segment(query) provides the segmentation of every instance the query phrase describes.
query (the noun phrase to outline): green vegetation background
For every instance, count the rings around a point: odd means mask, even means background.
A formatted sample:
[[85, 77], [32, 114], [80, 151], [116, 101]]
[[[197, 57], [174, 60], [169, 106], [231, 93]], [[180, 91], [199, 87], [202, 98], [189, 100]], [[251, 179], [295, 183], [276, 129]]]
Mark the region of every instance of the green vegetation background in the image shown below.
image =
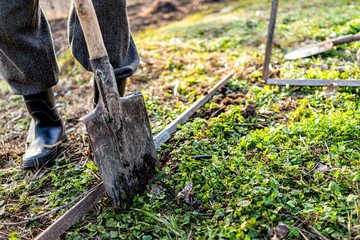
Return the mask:
[[[342, 88], [329, 99], [322, 92], [323, 88], [306, 87], [302, 88], [267, 86], [260, 83], [270, 5], [270, 1], [245, 1], [232, 2], [230, 12], [219, 11], [227, 6], [190, 16], [183, 20], [158, 29], [147, 30], [134, 36], [142, 57], [161, 64], [155, 70], [144, 63], [138, 72], [138, 78], [157, 80], [152, 86], [165, 94], [157, 95], [155, 90], [143, 90], [155, 135], [160, 131], [228, 71], [234, 70], [236, 75], [228, 84], [225, 92], [220, 93], [199, 112], [199, 116], [221, 109], [220, 114], [211, 118], [200, 117], [192, 119], [178, 129], [173, 140], [159, 152], [163, 167], [144, 195], [136, 196], [133, 205], [116, 214], [106, 199], [92, 212], [83, 218], [63, 237], [67, 239], [92, 239], [97, 236], [106, 239], [244, 239], [269, 238], [268, 231], [282, 222], [289, 227], [288, 239], [300, 239], [304, 233], [309, 239], [320, 234], [330, 239], [354, 238], [360, 234], [359, 210], [360, 198], [359, 186], [360, 176], [360, 126], [359, 90], [355, 88]], [[360, 6], [356, 1], [342, 0], [298, 1], [281, 1], [279, 11], [272, 65], [272, 73], [275, 77], [290, 78], [359, 79], [359, 70], [356, 54], [360, 47], [359, 42], [341, 45], [326, 53], [310, 58], [293, 61], [283, 61], [284, 54], [306, 42], [320, 41], [330, 36], [335, 37], [360, 32]], [[0, 179], [12, 179], [11, 186], [5, 184], [0, 187], [0, 208], [9, 196], [19, 196], [15, 206], [6, 209], [14, 214], [22, 208], [31, 208], [31, 214], [27, 217], [36, 216], [40, 211], [50, 210], [67, 203], [80, 192], [89, 189], [98, 182], [96, 166], [91, 162], [81, 165], [71, 163], [65, 158], [59, 158], [50, 170], [63, 169], [59, 172], [46, 174], [39, 180], [28, 181], [27, 174], [18, 167], [0, 170]], [[176, 195], [191, 181], [193, 185], [193, 194], [189, 203]], [[31, 197], [34, 190], [51, 185], [51, 193], [43, 198]], [[234, 95], [238, 93], [244, 94], [234, 102], [224, 103], [227, 95]], [[214, 157], [209, 160], [193, 160], [190, 156], [210, 154]], [[255, 107], [256, 113], [244, 118], [244, 113], [249, 105]], [[66, 65], [69, 53], [59, 56], [59, 62]], [[27, 225], [27, 229], [42, 226], [38, 221]], [[60, 216], [67, 210], [62, 210], [52, 217]], [[25, 123], [19, 122], [17, 127], [22, 128]], [[4, 222], [6, 217], [0, 216]]]

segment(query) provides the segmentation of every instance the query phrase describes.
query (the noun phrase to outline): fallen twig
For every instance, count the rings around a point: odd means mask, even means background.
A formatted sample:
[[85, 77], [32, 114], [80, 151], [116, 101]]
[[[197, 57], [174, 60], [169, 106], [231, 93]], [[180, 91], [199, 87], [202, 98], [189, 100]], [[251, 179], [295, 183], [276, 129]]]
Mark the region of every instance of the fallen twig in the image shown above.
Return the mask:
[[298, 229], [300, 234], [301, 234], [301, 235], [305, 240], [309, 240], [302, 231], [301, 229]]
[[308, 150], [313, 154], [315, 154], [309, 146], [300, 135], [300, 138], [304, 145], [308, 148], [305, 149]]
[[6, 237], [8, 238], [12, 237], [11, 236], [5, 233], [1, 232], [0, 233], [0, 237], [1, 235]]
[[330, 240], [324, 236], [315, 228], [309, 224], [308, 227], [312, 230], [318, 235], [319, 235], [320, 239], [325, 240]]
[[24, 111], [23, 112], [23, 107], [21, 107], [17, 114], [18, 115], [6, 123], [4, 127], [6, 128], [7, 127], [12, 123], [17, 121], [22, 118]]
[[327, 148], [328, 153], [329, 161], [330, 168], [333, 168], [331, 162], [331, 154], [327, 143], [325, 140], [325, 144]]

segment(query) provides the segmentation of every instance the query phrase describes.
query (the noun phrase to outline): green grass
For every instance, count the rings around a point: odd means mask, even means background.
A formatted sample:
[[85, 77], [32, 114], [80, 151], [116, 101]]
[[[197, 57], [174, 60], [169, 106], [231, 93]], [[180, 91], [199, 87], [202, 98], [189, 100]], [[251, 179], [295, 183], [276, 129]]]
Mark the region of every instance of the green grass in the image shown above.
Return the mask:
[[[267, 231], [282, 222], [289, 227], [288, 239], [301, 239], [303, 233], [308, 237], [321, 234], [330, 239], [354, 238], [360, 233], [359, 220], [360, 193], [358, 189], [360, 178], [359, 166], [360, 158], [360, 116], [359, 91], [355, 88], [342, 88], [330, 99], [326, 98], [321, 87], [273, 87], [260, 85], [262, 62], [265, 45], [270, 1], [238, 1], [231, 12], [224, 14], [211, 12], [195, 15], [161, 28], [148, 30], [135, 36], [141, 57], [154, 60], [154, 66], [141, 65], [137, 77], [154, 80], [149, 84], [155, 89], [145, 89], [144, 93], [154, 133], [158, 132], [179, 115], [209, 87], [215, 84], [227, 71], [234, 70], [236, 75], [227, 86], [227, 94], [244, 93], [244, 97], [235, 103], [225, 105], [213, 99], [201, 109], [199, 113], [224, 108], [221, 114], [210, 119], [195, 118], [180, 127], [169, 144], [165, 144], [159, 156], [162, 160], [163, 168], [144, 194], [136, 196], [133, 205], [116, 214], [107, 199], [98, 205], [91, 222], [82, 219], [66, 234], [65, 239], [91, 239], [96, 236], [106, 239], [268, 239]], [[275, 42], [281, 47], [274, 48], [272, 72], [283, 78], [305, 78], [358, 79], [359, 69], [355, 54], [360, 46], [359, 42], [341, 45], [326, 53], [312, 58], [290, 61], [283, 60], [283, 56], [306, 39], [323, 40], [331, 34], [335, 36], [357, 33], [360, 29], [359, 6], [349, 0], [307, 1], [281, 1]], [[97, 167], [89, 162], [83, 166], [71, 162], [66, 158], [61, 158], [51, 169], [52, 173], [46, 174], [39, 180], [28, 179], [26, 173], [16, 168], [1, 170], [0, 177], [2, 183], [0, 194], [2, 198], [19, 195], [18, 202], [9, 211], [16, 214], [19, 206], [32, 208], [32, 214], [51, 209], [69, 202], [76, 194], [90, 188], [96, 181]], [[193, 183], [193, 194], [190, 205], [176, 196], [189, 182]], [[32, 192], [45, 187], [53, 187], [57, 191], [49, 191], [43, 200], [30, 198]], [[249, 104], [257, 108], [255, 116], [244, 118], [244, 110]], [[212, 154], [212, 159], [194, 160], [190, 156]], [[329, 70], [321, 70], [315, 63], [328, 64]], [[218, 93], [216, 99], [226, 99], [225, 93]], [[318, 166], [327, 166], [326, 172], [317, 171]], [[26, 228], [37, 227], [40, 223], [35, 221]], [[342, 72], [335, 67], [351, 66]], [[178, 96], [174, 96], [174, 89], [177, 85]], [[13, 178], [11, 183], [5, 179]]]

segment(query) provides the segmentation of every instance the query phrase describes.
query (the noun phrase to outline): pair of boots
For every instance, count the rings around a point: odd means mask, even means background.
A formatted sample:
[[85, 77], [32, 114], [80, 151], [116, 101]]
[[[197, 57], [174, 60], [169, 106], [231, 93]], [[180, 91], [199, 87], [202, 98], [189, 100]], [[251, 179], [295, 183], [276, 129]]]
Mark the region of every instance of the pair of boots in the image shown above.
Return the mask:
[[[64, 125], [56, 108], [55, 97], [52, 88], [50, 88], [38, 94], [23, 96], [27, 109], [32, 117], [34, 126], [30, 130], [29, 135], [33, 137], [32, 142], [26, 151], [23, 157], [23, 167], [26, 169], [39, 167], [55, 160], [58, 154], [59, 147], [62, 142], [66, 140], [66, 135]], [[126, 84], [126, 79], [118, 79], [117, 82], [120, 96], [124, 96]], [[94, 106], [95, 108], [99, 100], [99, 92], [94, 80]]]

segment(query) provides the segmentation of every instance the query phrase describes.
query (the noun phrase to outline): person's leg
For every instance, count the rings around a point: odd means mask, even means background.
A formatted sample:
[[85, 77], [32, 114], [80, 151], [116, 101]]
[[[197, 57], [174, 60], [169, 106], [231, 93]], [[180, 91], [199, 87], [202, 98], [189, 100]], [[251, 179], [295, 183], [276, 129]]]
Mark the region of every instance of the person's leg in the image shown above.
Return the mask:
[[[93, 0], [94, 6], [97, 14], [105, 45], [108, 52], [109, 58], [114, 70], [117, 81], [120, 94], [124, 95], [126, 83], [126, 78], [132, 75], [136, 70], [139, 64], [140, 59], [135, 45], [131, 35], [127, 15], [126, 0]], [[83, 67], [89, 71], [91, 70], [87, 49], [85, 41], [76, 12], [72, 8], [69, 20], [69, 43], [74, 57], [81, 63]], [[95, 97], [94, 102], [97, 103], [98, 93], [95, 84]]]
[[29, 134], [33, 134], [35, 138], [30, 146], [25, 152], [23, 159], [23, 164], [25, 168], [29, 168], [42, 165], [52, 160], [56, 157], [59, 144], [65, 138], [64, 127], [59, 115], [56, 110], [54, 94], [52, 88], [58, 81], [59, 71], [54, 51], [49, 25], [40, 9], [39, 0], [0, 0], [0, 71], [2, 76], [9, 84], [15, 94], [23, 95], [27, 107], [35, 125], [34, 132]]
[[23, 164], [24, 168], [33, 168], [38, 167], [54, 160], [58, 154], [58, 149], [60, 145], [66, 138], [64, 126], [60, 116], [56, 109], [55, 98], [52, 87], [37, 94], [23, 96], [28, 110], [32, 118], [34, 126], [34, 133], [30, 133], [35, 137], [28, 149], [25, 152], [23, 159]]
[[44, 15], [40, 10], [39, 4], [39, 0], [0, 0], [0, 72], [2, 76], [9, 84], [15, 94], [22, 95], [29, 95], [36, 94], [53, 86], [58, 82], [59, 71], [55, 56], [50, 30]]

